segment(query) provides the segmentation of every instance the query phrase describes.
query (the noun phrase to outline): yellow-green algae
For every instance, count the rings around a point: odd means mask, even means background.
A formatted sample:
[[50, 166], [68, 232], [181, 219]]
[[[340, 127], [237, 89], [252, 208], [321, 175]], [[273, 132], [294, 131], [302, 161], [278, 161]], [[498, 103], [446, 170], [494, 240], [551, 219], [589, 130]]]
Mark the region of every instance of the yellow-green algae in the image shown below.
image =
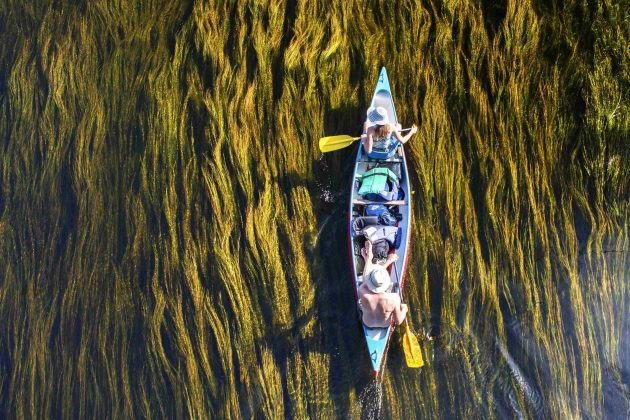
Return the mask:
[[[326, 418], [359, 416], [358, 402], [368, 366], [358, 329], [345, 322], [353, 311], [340, 199], [325, 244], [316, 236], [325, 219], [317, 189], [318, 136], [358, 132], [381, 65], [387, 66], [401, 122], [419, 122], [419, 132], [407, 146], [414, 191], [414, 241], [406, 293], [417, 329], [432, 307], [431, 283], [441, 281], [441, 323], [467, 337], [454, 344], [460, 362], [408, 372], [396, 356], [384, 369], [382, 416], [386, 418], [495, 417], [494, 397], [480, 364], [491, 336], [506, 341], [502, 304], [530, 328], [538, 350], [528, 371], [539, 386], [547, 415], [553, 418], [604, 417], [603, 370], [619, 375], [628, 287], [630, 139], [630, 27], [627, 2], [321, 1], [3, 1], [0, 6], [0, 324], [0, 410], [6, 418], [95, 417]], [[353, 148], [326, 157], [337, 192], [345, 193]], [[535, 415], [521, 394], [516, 402], [526, 416]]]

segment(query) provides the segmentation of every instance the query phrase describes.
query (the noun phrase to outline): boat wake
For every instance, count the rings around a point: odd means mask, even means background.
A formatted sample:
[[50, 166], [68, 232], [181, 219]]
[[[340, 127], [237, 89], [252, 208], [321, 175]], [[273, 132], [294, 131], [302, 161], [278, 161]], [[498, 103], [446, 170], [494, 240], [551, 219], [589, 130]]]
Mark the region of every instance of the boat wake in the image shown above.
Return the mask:
[[467, 334], [457, 329], [448, 329], [440, 335], [433, 350], [432, 363], [438, 365], [444, 363], [449, 364], [459, 359], [458, 352], [466, 348], [471, 356], [470, 362], [478, 372], [488, 386], [486, 391], [491, 394], [492, 408], [500, 418], [507, 417], [522, 419], [531, 417], [536, 418], [544, 417], [545, 413], [543, 399], [539, 390], [510, 353], [509, 349], [494, 336], [491, 341], [482, 339], [471, 332]]
[[360, 394], [359, 397], [358, 407], [361, 419], [370, 420], [380, 418], [382, 403], [383, 392], [382, 387], [382, 382], [377, 379], [373, 379], [363, 390]]
[[[510, 375], [517, 385], [518, 389], [533, 412], [537, 416], [541, 415], [543, 407], [541, 395], [535, 387], [530, 382], [519, 366], [502, 343], [495, 337], [495, 344], [499, 351], [509, 370]], [[518, 418], [523, 418], [519, 405], [515, 389], [507, 384], [502, 384], [507, 391], [507, 395], [510, 406]]]
[[323, 154], [318, 161], [316, 171], [319, 175], [314, 178], [318, 198], [322, 204], [333, 205], [337, 202], [341, 191], [336, 191], [333, 185], [333, 179]]

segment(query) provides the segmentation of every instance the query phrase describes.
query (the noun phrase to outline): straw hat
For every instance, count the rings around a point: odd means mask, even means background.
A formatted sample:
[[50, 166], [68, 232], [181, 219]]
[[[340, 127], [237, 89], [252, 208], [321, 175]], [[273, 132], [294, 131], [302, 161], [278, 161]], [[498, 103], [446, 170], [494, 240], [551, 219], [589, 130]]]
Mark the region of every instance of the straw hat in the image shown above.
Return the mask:
[[389, 123], [388, 114], [387, 110], [383, 107], [379, 106], [377, 107], [371, 106], [367, 111], [367, 119], [372, 123], [378, 125], [384, 125]]
[[377, 264], [371, 272], [370, 272], [366, 281], [366, 284], [369, 290], [374, 293], [382, 293], [387, 291], [391, 286], [391, 279], [389, 274], [386, 269], [382, 266]]

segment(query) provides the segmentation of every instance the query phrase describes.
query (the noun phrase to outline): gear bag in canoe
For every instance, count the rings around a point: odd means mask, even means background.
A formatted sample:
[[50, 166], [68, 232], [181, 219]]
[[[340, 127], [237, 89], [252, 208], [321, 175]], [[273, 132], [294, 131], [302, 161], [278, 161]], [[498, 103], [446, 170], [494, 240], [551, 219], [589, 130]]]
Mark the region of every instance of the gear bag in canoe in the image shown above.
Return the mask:
[[380, 167], [369, 170], [357, 178], [360, 183], [359, 195], [361, 195], [364, 199], [374, 201], [389, 201], [398, 199], [399, 193], [399, 179], [396, 174], [387, 168]]

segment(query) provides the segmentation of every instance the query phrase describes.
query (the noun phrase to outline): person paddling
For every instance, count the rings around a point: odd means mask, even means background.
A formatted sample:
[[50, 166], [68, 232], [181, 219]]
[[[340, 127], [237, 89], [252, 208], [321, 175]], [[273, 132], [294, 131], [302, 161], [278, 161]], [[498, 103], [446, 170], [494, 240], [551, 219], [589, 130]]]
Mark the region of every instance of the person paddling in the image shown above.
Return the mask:
[[389, 255], [384, 265], [373, 263], [373, 258], [372, 245], [370, 241], [366, 241], [364, 248], [360, 251], [365, 260], [365, 264], [363, 272], [363, 282], [359, 288], [358, 292], [359, 298], [359, 304], [362, 314], [362, 320], [365, 325], [370, 328], [384, 328], [390, 326], [393, 321], [396, 325], [400, 325], [405, 319], [408, 309], [407, 305], [402, 303], [399, 294], [392, 292], [393, 284], [386, 268], [397, 260], [398, 256], [394, 254]]
[[417, 127], [415, 123], [404, 137], [400, 131], [400, 126], [390, 123], [387, 110], [383, 107], [378, 107], [370, 107], [367, 112], [367, 119], [364, 125], [364, 134], [362, 134], [361, 139], [364, 148], [369, 157], [379, 159], [390, 158], [394, 153], [399, 143], [406, 143], [417, 131]]

